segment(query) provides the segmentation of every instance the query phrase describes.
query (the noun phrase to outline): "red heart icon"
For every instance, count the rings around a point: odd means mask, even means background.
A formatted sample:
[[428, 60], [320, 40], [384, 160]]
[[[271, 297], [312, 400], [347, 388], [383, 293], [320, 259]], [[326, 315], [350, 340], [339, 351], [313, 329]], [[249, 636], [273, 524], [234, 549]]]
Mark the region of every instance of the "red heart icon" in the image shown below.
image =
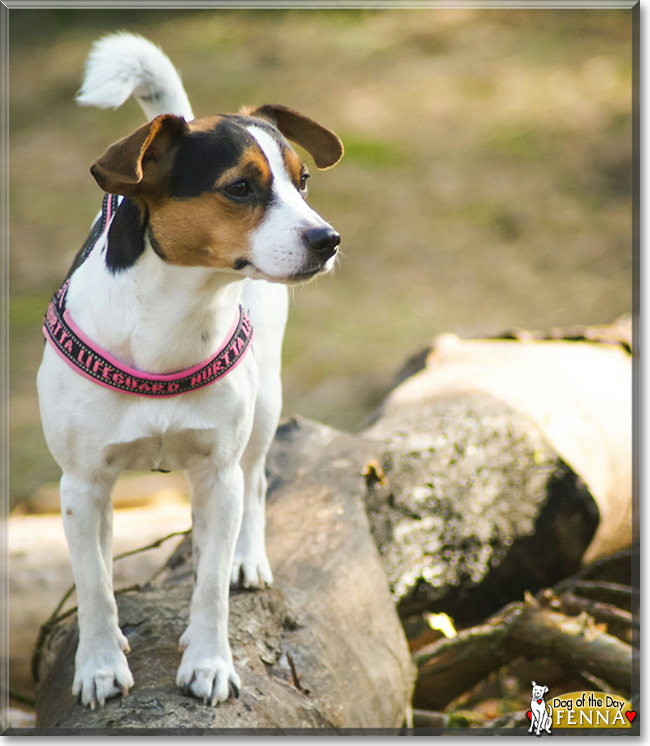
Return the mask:
[[625, 716], [626, 716], [630, 723], [632, 723], [635, 718], [637, 714], [636, 711], [628, 710], [630, 711], [625, 712]]
[[529, 720], [532, 720], [532, 712], [528, 710], [526, 714]]

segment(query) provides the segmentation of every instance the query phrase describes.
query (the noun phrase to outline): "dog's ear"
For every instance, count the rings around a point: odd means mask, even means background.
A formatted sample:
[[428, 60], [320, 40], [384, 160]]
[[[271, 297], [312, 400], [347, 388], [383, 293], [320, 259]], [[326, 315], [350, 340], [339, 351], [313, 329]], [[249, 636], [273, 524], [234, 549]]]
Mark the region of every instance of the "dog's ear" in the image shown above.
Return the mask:
[[270, 105], [266, 104], [254, 109], [246, 109], [242, 111], [249, 116], [262, 118], [272, 122], [287, 139], [298, 144], [303, 148], [313, 157], [315, 165], [322, 170], [330, 168], [340, 161], [344, 152], [343, 144], [336, 134], [315, 121], [289, 108], [279, 105]]
[[549, 690], [547, 686], [544, 686], [544, 693], [548, 692]]
[[536, 686], [536, 682], [534, 681], [531, 682], [533, 687], [535, 687]]
[[103, 155], [93, 163], [90, 170], [101, 188], [109, 193], [132, 197], [159, 190], [164, 178], [171, 168], [175, 146], [180, 140], [187, 127], [185, 120], [180, 116], [165, 114], [157, 117], [128, 136], [110, 146]]

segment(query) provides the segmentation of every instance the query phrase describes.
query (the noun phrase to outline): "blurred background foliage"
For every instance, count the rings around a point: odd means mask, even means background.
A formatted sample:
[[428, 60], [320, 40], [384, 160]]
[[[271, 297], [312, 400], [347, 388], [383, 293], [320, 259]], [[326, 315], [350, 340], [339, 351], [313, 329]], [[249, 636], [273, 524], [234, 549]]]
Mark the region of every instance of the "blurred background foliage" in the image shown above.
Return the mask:
[[59, 478], [41, 433], [34, 380], [42, 352], [41, 319], [52, 292], [59, 286], [100, 205], [101, 193], [89, 173], [89, 165], [110, 144], [142, 124], [142, 113], [132, 100], [116, 112], [77, 108], [73, 100], [90, 45], [98, 36], [121, 29], [141, 33], [160, 45], [180, 70], [197, 116], [237, 110], [242, 104], [282, 103], [305, 113], [337, 131], [347, 147], [343, 162], [330, 172], [312, 173], [310, 202], [342, 233], [342, 257], [336, 274], [295, 291], [284, 351], [285, 414], [299, 413], [353, 431], [376, 406], [405, 358], [441, 332], [483, 336], [514, 327], [535, 328], [608, 322], [631, 308], [632, 251], [631, 186], [631, 10], [306, 10], [10, 10], [10, 491], [13, 506], [44, 482]]

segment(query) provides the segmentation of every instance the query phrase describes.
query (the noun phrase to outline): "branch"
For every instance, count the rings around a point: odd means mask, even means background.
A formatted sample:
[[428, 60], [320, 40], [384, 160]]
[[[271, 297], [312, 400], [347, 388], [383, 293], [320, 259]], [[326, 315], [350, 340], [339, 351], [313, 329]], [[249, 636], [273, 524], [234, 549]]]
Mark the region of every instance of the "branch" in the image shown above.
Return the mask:
[[632, 650], [631, 646], [608, 634], [583, 609], [578, 617], [571, 617], [542, 606], [528, 594], [525, 601], [512, 604], [480, 626], [463, 631], [453, 638], [440, 640], [422, 649], [413, 658], [419, 669], [417, 693], [426, 703], [426, 709], [442, 708], [458, 696], [467, 691], [493, 671], [521, 656], [531, 659], [543, 657], [562, 661], [562, 665], [580, 674], [585, 672], [613, 686], [615, 690], [627, 693], [631, 691], [632, 663]]

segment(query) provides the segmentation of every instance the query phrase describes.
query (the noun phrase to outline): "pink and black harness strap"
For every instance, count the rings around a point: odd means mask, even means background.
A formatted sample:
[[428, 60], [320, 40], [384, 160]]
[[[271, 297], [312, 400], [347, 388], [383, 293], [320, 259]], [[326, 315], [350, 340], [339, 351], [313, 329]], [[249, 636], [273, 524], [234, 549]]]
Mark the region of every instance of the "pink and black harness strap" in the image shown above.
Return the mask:
[[[239, 364], [250, 347], [253, 335], [253, 329], [247, 314], [240, 305], [238, 315], [225, 343], [210, 359], [183, 371], [165, 375], [147, 374], [124, 365], [92, 342], [75, 324], [64, 306], [70, 281], [69, 277], [54, 296], [48, 307], [45, 317], [43, 331], [46, 339], [60, 356], [78, 373], [100, 385], [124, 393], [153, 397], [169, 397], [196, 390], [209, 385], [222, 378]], [[88, 257], [100, 238], [108, 229], [118, 203], [118, 197], [105, 195], [98, 231], [93, 230], [88, 246], [83, 249], [82, 262]]]

